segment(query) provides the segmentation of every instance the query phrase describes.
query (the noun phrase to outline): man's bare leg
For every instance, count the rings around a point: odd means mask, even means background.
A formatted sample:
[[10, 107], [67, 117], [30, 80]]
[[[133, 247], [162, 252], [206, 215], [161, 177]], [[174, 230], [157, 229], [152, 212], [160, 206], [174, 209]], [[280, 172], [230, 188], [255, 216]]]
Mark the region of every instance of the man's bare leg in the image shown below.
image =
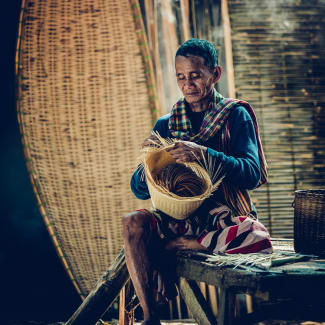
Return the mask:
[[125, 249], [125, 255], [127, 267], [138, 298], [144, 314], [144, 320], [143, 324], [150, 325], [159, 325], [160, 321], [156, 311], [156, 305], [154, 297], [153, 277], [152, 274], [153, 273], [152, 264], [149, 259], [149, 255], [148, 248], [151, 237], [150, 225], [152, 217], [147, 213], [140, 211], [136, 211], [126, 215], [123, 219], [123, 233]]

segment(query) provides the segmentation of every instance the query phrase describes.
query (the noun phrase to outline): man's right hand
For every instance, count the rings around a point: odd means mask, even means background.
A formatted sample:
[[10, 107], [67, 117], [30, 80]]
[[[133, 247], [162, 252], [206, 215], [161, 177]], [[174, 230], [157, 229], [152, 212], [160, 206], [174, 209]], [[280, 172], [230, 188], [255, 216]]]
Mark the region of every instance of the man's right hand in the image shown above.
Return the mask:
[[145, 147], [160, 146], [161, 142], [160, 141], [156, 136], [152, 135], [151, 135], [147, 138], [146, 138], [142, 144], [141, 148], [144, 149]]

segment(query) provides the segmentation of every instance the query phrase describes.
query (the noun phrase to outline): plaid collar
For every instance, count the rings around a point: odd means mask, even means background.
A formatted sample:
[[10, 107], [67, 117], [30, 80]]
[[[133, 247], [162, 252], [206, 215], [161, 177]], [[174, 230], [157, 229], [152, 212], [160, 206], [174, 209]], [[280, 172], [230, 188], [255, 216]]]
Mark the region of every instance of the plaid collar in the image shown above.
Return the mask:
[[232, 109], [238, 102], [231, 99], [225, 98], [214, 89], [214, 96], [213, 100], [206, 111], [199, 133], [194, 135], [193, 132], [191, 122], [187, 114], [186, 109], [187, 104], [184, 97], [182, 98], [173, 106], [169, 120], [168, 128], [173, 136], [180, 139], [199, 143], [203, 143], [207, 141], [212, 137], [214, 137], [217, 132], [222, 129]]

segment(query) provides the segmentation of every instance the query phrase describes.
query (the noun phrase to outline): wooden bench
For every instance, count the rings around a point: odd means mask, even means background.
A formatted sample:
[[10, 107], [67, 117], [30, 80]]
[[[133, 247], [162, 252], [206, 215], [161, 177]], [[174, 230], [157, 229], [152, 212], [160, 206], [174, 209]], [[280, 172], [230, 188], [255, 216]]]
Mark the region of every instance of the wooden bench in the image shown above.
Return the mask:
[[[318, 258], [311, 258], [307, 256], [290, 257], [278, 259], [276, 264], [267, 270], [252, 266], [241, 265], [237, 267], [221, 265], [207, 260], [211, 255], [200, 252], [187, 252], [178, 252], [176, 271], [180, 279], [180, 292], [188, 308], [197, 322], [201, 324], [252, 324], [267, 319], [274, 319], [309, 320], [320, 321], [325, 320], [325, 261]], [[123, 249], [118, 256], [81, 305], [65, 325], [90, 325], [95, 324], [114, 301], [129, 278], [123, 251]], [[213, 315], [196, 282], [201, 281], [219, 288], [220, 296], [217, 320]], [[254, 311], [236, 318], [234, 316], [235, 296], [241, 293], [248, 294], [253, 297], [254, 305]]]

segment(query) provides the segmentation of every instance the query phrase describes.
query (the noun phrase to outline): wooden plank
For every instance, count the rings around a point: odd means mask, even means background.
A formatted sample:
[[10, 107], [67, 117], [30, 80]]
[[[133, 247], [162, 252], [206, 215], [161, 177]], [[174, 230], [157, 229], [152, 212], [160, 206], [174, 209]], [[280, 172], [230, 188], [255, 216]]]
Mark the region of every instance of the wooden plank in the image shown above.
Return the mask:
[[66, 325], [92, 325], [96, 323], [114, 301], [129, 278], [124, 255], [124, 250], [123, 248], [117, 257], [108, 269], [107, 271], [97, 283], [96, 287], [92, 290], [74, 314], [69, 319], [66, 323]]
[[[220, 266], [205, 261], [209, 254], [201, 252], [178, 252], [177, 256], [176, 271], [179, 276], [186, 279], [181, 280], [181, 291], [185, 301], [193, 314], [200, 324], [215, 324], [213, 312], [206, 306], [206, 302], [195, 281], [203, 281], [220, 287], [221, 293], [218, 320], [218, 324], [231, 324], [233, 320], [235, 301], [235, 293], [246, 293], [257, 294], [261, 297], [270, 297], [270, 299], [300, 299], [307, 296], [309, 304], [325, 300], [325, 263], [320, 260], [281, 265], [273, 268], [267, 272], [253, 267], [248, 267], [244, 269]], [[94, 325], [117, 296], [128, 278], [123, 250], [106, 273], [75, 313], [65, 325]]]
[[180, 282], [180, 291], [184, 300], [193, 316], [196, 321], [201, 325], [205, 325], [216, 324], [216, 320], [211, 310], [203, 296], [199, 287], [195, 281], [188, 281], [181, 277]]
[[[188, 257], [187, 253], [183, 254], [180, 253], [177, 257], [176, 272], [178, 276], [183, 277], [190, 280], [195, 280], [204, 282], [208, 284], [219, 286], [223, 284], [227, 286], [234, 286], [238, 287], [240, 292], [244, 292], [245, 293], [248, 287], [252, 291], [258, 290], [258, 283], [261, 275], [255, 273], [245, 274], [238, 270], [234, 270], [230, 268], [220, 268], [213, 264], [198, 260], [194, 259]], [[245, 288], [243, 291], [239, 288]], [[193, 256], [192, 254], [189, 256]]]

